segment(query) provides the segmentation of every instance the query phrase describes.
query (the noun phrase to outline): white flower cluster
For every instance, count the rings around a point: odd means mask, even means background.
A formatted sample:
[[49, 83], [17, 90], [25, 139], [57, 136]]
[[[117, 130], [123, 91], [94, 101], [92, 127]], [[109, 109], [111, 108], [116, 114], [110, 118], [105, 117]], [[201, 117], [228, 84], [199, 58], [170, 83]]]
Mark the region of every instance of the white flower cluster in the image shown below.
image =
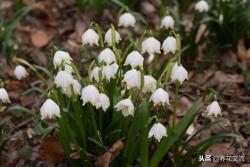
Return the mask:
[[110, 101], [107, 95], [103, 93], [99, 93], [99, 90], [93, 85], [89, 85], [85, 87], [82, 90], [81, 98], [83, 102], [83, 105], [90, 103], [97, 108], [97, 109], [102, 108], [102, 110], [106, 111], [110, 106]]
[[[53, 62], [55, 67], [58, 71], [54, 81], [55, 85], [63, 91], [68, 97], [81, 95], [82, 105], [84, 106], [89, 104], [96, 108], [105, 111], [112, 107], [121, 112], [124, 117], [133, 116], [136, 108], [131, 97], [131, 93], [127, 98], [128, 93], [137, 90], [149, 96], [144, 96], [155, 106], [163, 106], [170, 105], [169, 95], [157, 82], [153, 76], [144, 74], [144, 57], [142, 54], [147, 53], [149, 56], [148, 62], [153, 62], [155, 54], [161, 54], [161, 49], [165, 55], [170, 53], [174, 55], [179, 50], [178, 46], [178, 42], [175, 36], [168, 36], [161, 45], [161, 42], [152, 36], [142, 41], [141, 46], [141, 53], [135, 48], [126, 55], [126, 58], [120, 58], [119, 52], [117, 52], [115, 44], [119, 44], [121, 37], [117, 31], [111, 28], [104, 34], [104, 41], [100, 41], [103, 38], [94, 29], [90, 28], [82, 36], [82, 41], [83, 45], [89, 44], [90, 46], [94, 45], [99, 46], [99, 42], [103, 45], [105, 41], [106, 47], [99, 53], [94, 66], [90, 71], [89, 75], [90, 83], [82, 88], [80, 82], [74, 78], [75, 75], [72, 66], [72, 59], [69, 53], [62, 51], [57, 51], [54, 56]], [[171, 64], [170, 75], [171, 82], [181, 84], [188, 79], [188, 72], [180, 63], [179, 58], [173, 63]], [[60, 117], [60, 108], [53, 100], [48, 99], [42, 106], [40, 111], [43, 119], [45, 118]], [[107, 91], [105, 86], [113, 81], [116, 83], [121, 83], [121, 95], [122, 99], [112, 106], [110, 100], [114, 99], [103, 92]], [[166, 127], [157, 120], [157, 121], [151, 128], [148, 135], [148, 138], [154, 137], [159, 142], [167, 133]], [[120, 16], [118, 25], [125, 27], [134, 27], [136, 23], [135, 17], [130, 13], [125, 13]], [[161, 24], [161, 28], [169, 29], [173, 29], [175, 21], [170, 15], [163, 17]], [[208, 115], [221, 115], [221, 110], [217, 102], [215, 101], [207, 107]], [[204, 1], [198, 3], [195, 8], [200, 11], [204, 11], [208, 10], [208, 6], [204, 5]], [[191, 135], [195, 129], [191, 125], [187, 130], [186, 134]], [[126, 65], [126, 69], [122, 67]]]
[[98, 82], [103, 80], [104, 79], [108, 81], [112, 78], [114, 79], [117, 73], [118, 69], [118, 64], [115, 62], [117, 62], [116, 57], [114, 53], [111, 49], [107, 48], [100, 52], [100, 53], [98, 56], [98, 62], [103, 65], [100, 67], [97, 66], [93, 68], [89, 76], [92, 81], [93, 79]]

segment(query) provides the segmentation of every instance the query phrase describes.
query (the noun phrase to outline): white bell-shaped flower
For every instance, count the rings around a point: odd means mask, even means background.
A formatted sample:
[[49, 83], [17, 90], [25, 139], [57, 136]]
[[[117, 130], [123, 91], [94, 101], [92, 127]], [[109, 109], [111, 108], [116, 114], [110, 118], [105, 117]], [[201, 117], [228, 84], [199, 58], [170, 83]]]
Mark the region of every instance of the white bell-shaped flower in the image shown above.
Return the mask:
[[53, 59], [53, 63], [55, 68], [58, 67], [63, 64], [71, 64], [72, 58], [71, 58], [69, 53], [64, 51], [56, 51], [56, 52]]
[[94, 44], [98, 46], [100, 45], [98, 43], [99, 39], [99, 35], [92, 29], [88, 29], [82, 36], [82, 41], [83, 45], [88, 44], [91, 46]]
[[160, 49], [161, 45], [161, 44], [158, 40], [153, 37], [150, 37], [146, 39], [142, 42], [141, 46], [142, 50], [142, 54], [147, 52], [150, 55], [157, 53], [161, 53]]
[[[111, 28], [105, 33], [105, 37], [104, 38], [106, 43], [109, 43], [107, 44], [111, 46], [112, 44], [112, 29]], [[119, 42], [121, 39], [120, 35], [116, 30], [115, 32], [115, 37], [114, 35], [115, 41], [115, 43], [119, 43]]]
[[115, 78], [119, 67], [116, 63], [112, 63], [114, 64], [103, 66], [102, 69], [102, 74], [103, 78], [104, 78], [109, 81], [110, 81], [111, 78]]
[[166, 16], [162, 19], [161, 24], [161, 28], [172, 29], [174, 28], [174, 24], [175, 22], [172, 16]]
[[130, 13], [126, 13], [122, 14], [119, 18], [119, 22], [118, 25], [121, 26], [127, 27], [131, 26], [129, 27], [134, 27], [136, 22], [136, 20], [134, 16]]
[[195, 4], [195, 10], [199, 12], [207, 12], [209, 10], [209, 6], [207, 2], [203, 0], [201, 0]]
[[43, 104], [40, 109], [41, 119], [49, 118], [50, 119], [56, 117], [60, 117], [60, 109], [58, 105], [52, 100], [51, 99], [47, 99]]
[[116, 107], [117, 111], [121, 111], [124, 117], [130, 116], [128, 115], [134, 116], [134, 106], [131, 100], [129, 99], [125, 99], [123, 100], [122, 100], [116, 104], [115, 109]]
[[98, 61], [101, 63], [102, 62], [104, 62], [108, 65], [112, 63], [116, 63], [116, 57], [114, 53], [111, 49], [107, 48], [105, 49], [99, 53], [98, 57]]
[[142, 55], [137, 51], [131, 51], [133, 52], [129, 53], [125, 61], [124, 65], [129, 65], [133, 68], [136, 68], [137, 66], [139, 67], [143, 67], [143, 63], [144, 59]]
[[77, 96], [80, 95], [81, 91], [80, 93], [81, 89], [81, 86], [79, 82], [77, 80], [73, 79], [72, 82], [70, 89], [67, 89], [63, 90], [66, 95], [70, 97], [71, 95], [72, 97], [72, 93]]
[[164, 40], [164, 41], [162, 45], [162, 48], [165, 54], [170, 53], [168, 52], [172, 52], [174, 54], [176, 52], [177, 46], [177, 42], [175, 38], [171, 36], [170, 36], [168, 37]]
[[195, 130], [194, 126], [195, 125], [191, 124], [186, 131], [186, 134], [190, 136], [191, 134], [192, 136]]
[[184, 80], [188, 79], [188, 73], [186, 69], [180, 64], [179, 66], [177, 62], [173, 67], [171, 72], [171, 76], [170, 77], [172, 82], [177, 81], [179, 81], [181, 84]]
[[150, 100], [151, 101], [153, 101], [155, 107], [157, 105], [162, 105], [169, 104], [169, 96], [167, 92], [161, 88], [159, 88], [151, 95]]
[[140, 71], [138, 71], [134, 69], [127, 71], [124, 76], [123, 81], [124, 82], [125, 82], [128, 89], [133, 88], [138, 88], [139, 90], [141, 83], [141, 75]]
[[5, 103], [10, 103], [10, 100], [7, 92], [5, 88], [0, 88], [0, 102]]
[[92, 71], [90, 73], [90, 79], [93, 80], [93, 79], [98, 82], [103, 79], [99, 78], [102, 76], [100, 76], [101, 72], [101, 68], [99, 67], [94, 67]]
[[71, 85], [73, 82], [73, 76], [69, 73], [65, 71], [59, 71], [56, 76], [54, 81], [57, 87], [61, 87], [64, 90], [69, 90], [71, 89]]
[[106, 111], [110, 106], [110, 101], [107, 95], [102, 93], [100, 93], [99, 96], [99, 100], [97, 106], [97, 108], [100, 108], [101, 107], [103, 111]]
[[59, 71], [65, 71], [71, 74], [73, 71], [73, 69], [71, 65], [69, 64], [65, 64], [63, 68], [61, 68], [60, 66]]
[[99, 101], [99, 92], [97, 88], [93, 85], [89, 85], [87, 86], [83, 88], [82, 87], [82, 91], [81, 98], [83, 102], [83, 106], [87, 103], [89, 102], [90, 103], [97, 108], [100, 106]]
[[165, 127], [165, 126], [160, 123], [155, 123], [151, 128], [149, 132], [148, 138], [154, 137], [159, 143], [161, 139], [165, 136], [167, 136], [167, 131]]
[[144, 83], [143, 90], [142, 88], [143, 93], [152, 92], [154, 92], [156, 89], [156, 85], [157, 81], [151, 76], [149, 75], [145, 75], [144, 78]]
[[26, 69], [24, 69], [26, 68], [21, 65], [20, 65], [16, 66], [16, 67], [14, 71], [15, 77], [19, 80], [20, 80], [26, 77], [27, 75], [28, 77], [28, 73]]
[[216, 118], [218, 115], [222, 116], [221, 108], [220, 107], [217, 101], [213, 101], [210, 105], [207, 106], [207, 110], [206, 110], [208, 113], [208, 115], [214, 115]]

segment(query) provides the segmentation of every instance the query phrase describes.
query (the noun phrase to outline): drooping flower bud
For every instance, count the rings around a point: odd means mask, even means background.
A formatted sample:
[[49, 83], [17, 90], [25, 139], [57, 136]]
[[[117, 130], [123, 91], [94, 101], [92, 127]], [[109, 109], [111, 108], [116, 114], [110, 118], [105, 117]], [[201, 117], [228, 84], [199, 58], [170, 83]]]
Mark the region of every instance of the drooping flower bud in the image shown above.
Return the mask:
[[109, 81], [110, 81], [111, 78], [115, 78], [119, 67], [116, 63], [112, 63], [114, 64], [103, 66], [102, 69], [102, 74], [103, 78], [104, 78]]
[[175, 38], [171, 36], [167, 37], [164, 41], [162, 45], [162, 48], [165, 54], [169, 53], [170, 52], [174, 54], [176, 52], [177, 46], [177, 42]]
[[151, 101], [153, 101], [155, 107], [157, 105], [162, 105], [169, 104], [169, 96], [167, 92], [161, 88], [159, 88], [151, 95], [150, 100]]
[[126, 13], [122, 14], [119, 18], [119, 22], [118, 24], [119, 26], [130, 27], [128, 26], [134, 27], [136, 22], [136, 20], [134, 16], [130, 13]]
[[136, 68], [137, 66], [139, 67], [143, 67], [143, 63], [144, 59], [142, 55], [137, 51], [131, 51], [133, 52], [129, 53], [125, 61], [124, 65], [129, 65], [133, 68]]
[[173, 16], [166, 16], [162, 19], [161, 24], [161, 28], [172, 29], [174, 28], [174, 24], [175, 22], [173, 18], [171, 17]]
[[217, 101], [213, 101], [210, 105], [207, 106], [207, 110], [206, 110], [209, 116], [210, 115], [214, 115], [216, 118], [218, 115], [222, 116], [221, 108], [220, 107]]
[[64, 90], [69, 90], [71, 89], [71, 85], [73, 82], [73, 76], [69, 73], [65, 71], [59, 71], [56, 76], [55, 79], [55, 81], [54, 81], [57, 87], [61, 87]]
[[16, 66], [16, 67], [14, 71], [15, 77], [19, 80], [20, 80], [26, 77], [27, 75], [28, 77], [28, 73], [26, 69], [24, 69], [26, 68], [21, 65], [20, 65]]
[[141, 83], [141, 75], [140, 71], [138, 71], [134, 69], [127, 71], [124, 76], [123, 81], [124, 82], [125, 82], [128, 89], [133, 88], [138, 88], [139, 90]]
[[52, 100], [51, 99], [47, 99], [43, 104], [40, 109], [41, 119], [49, 118], [50, 119], [56, 117], [60, 117], [60, 109], [58, 105]]
[[149, 132], [148, 138], [154, 137], [159, 143], [161, 139], [165, 136], [167, 136], [167, 131], [165, 127], [165, 126], [160, 123], [155, 123], [151, 128]]
[[5, 103], [10, 103], [10, 100], [7, 92], [5, 88], [0, 88], [0, 102]]
[[101, 68], [99, 67], [94, 67], [92, 71], [90, 73], [90, 80], [94, 80], [93, 79], [98, 82], [102, 79], [100, 78]]
[[98, 57], [98, 61], [101, 63], [102, 62], [104, 62], [108, 65], [114, 63], [116, 63], [116, 57], [114, 53], [111, 49], [107, 48], [105, 49], [99, 53]]
[[157, 83], [155, 79], [151, 76], [149, 75], [145, 75], [144, 78], [144, 83], [143, 90], [142, 88], [143, 93], [152, 92], [154, 92], [156, 89], [156, 83]]
[[142, 50], [142, 54], [147, 52], [149, 55], [157, 53], [161, 53], [160, 49], [161, 45], [161, 44], [158, 40], [153, 37], [150, 37], [146, 39], [142, 42], [141, 46]]
[[97, 108], [99, 107], [99, 92], [97, 88], [93, 85], [89, 85], [87, 86], [83, 88], [82, 87], [82, 91], [81, 98], [83, 102], [83, 107], [86, 103], [90, 103]]
[[203, 0], [201, 0], [195, 4], [195, 10], [199, 12], [208, 12], [209, 8], [209, 6], [207, 2]]
[[[111, 47], [112, 43], [112, 29], [110, 28], [106, 33], [104, 39], [105, 37], [105, 42], [107, 42]], [[114, 35], [115, 41], [115, 43], [119, 43], [119, 42], [121, 39], [120, 35], [116, 30], [115, 32], [115, 37]]]
[[81, 89], [81, 86], [79, 82], [77, 80], [73, 79], [71, 85], [70, 89], [63, 90], [66, 95], [70, 97], [70, 95], [71, 97], [73, 93], [76, 97], [77, 96], [80, 95], [81, 91], [80, 93]]
[[62, 51], [56, 51], [56, 52], [53, 59], [53, 63], [55, 68], [56, 68], [63, 64], [71, 64], [72, 59], [69, 54], [68, 52]]
[[99, 35], [92, 29], [88, 29], [82, 36], [82, 41], [83, 45], [88, 44], [91, 46], [94, 44], [98, 46], [100, 45], [98, 43], [99, 39]]
[[188, 73], [186, 69], [181, 65], [179, 65], [176, 63], [173, 67], [171, 72], [171, 76], [170, 77], [172, 82], [177, 81], [179, 81], [181, 84], [184, 80], [188, 79]]
[[110, 106], [110, 101], [107, 95], [103, 93], [100, 93], [99, 96], [99, 102], [97, 106], [97, 108], [100, 108], [101, 107], [103, 111], [106, 111]]
[[129, 99], [125, 99], [123, 100], [122, 100], [116, 104], [115, 109], [116, 107], [117, 111], [121, 111], [124, 117], [126, 117], [130, 115], [133, 116], [134, 114], [134, 106], [131, 100]]

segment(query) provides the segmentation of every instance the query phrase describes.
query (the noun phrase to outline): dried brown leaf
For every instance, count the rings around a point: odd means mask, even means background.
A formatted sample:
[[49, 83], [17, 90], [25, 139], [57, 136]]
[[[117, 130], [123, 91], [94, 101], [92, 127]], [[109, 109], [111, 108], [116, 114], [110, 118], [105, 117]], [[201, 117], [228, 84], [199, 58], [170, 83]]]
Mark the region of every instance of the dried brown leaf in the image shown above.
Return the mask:
[[45, 46], [49, 43], [50, 39], [49, 35], [44, 31], [42, 30], [36, 29], [32, 29], [31, 34], [31, 41], [34, 46], [38, 48], [41, 48]]
[[208, 27], [204, 24], [201, 24], [198, 29], [195, 40], [196, 45], [198, 42], [199, 44], [199, 42], [204, 34], [207, 28]]
[[118, 141], [114, 143], [110, 149], [102, 155], [97, 158], [96, 163], [95, 162], [96, 167], [108, 167], [110, 162], [114, 159], [119, 155], [121, 150], [123, 149], [124, 145], [122, 141], [120, 140], [118, 140]]
[[249, 64], [250, 64], [250, 54], [246, 53], [248, 52], [244, 44], [244, 40], [242, 39], [241, 41], [240, 39], [237, 45], [237, 53], [238, 57], [241, 61], [246, 63]]
[[39, 152], [41, 156], [42, 159], [54, 162], [59, 162], [63, 160], [64, 158], [64, 153], [62, 147], [60, 145], [58, 140], [54, 137], [49, 137], [47, 138], [42, 140], [41, 145], [40, 143], [40, 148]]

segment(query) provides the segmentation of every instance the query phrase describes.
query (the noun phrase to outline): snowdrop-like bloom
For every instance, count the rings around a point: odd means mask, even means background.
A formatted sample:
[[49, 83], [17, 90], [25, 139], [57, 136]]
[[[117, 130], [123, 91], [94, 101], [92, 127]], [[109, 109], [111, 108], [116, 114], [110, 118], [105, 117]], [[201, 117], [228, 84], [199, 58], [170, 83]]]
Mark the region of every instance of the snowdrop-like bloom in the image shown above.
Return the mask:
[[162, 49], [163, 49], [165, 54], [171, 52], [174, 54], [176, 52], [177, 46], [177, 42], [175, 38], [171, 36], [167, 37], [164, 41], [162, 45]]
[[81, 98], [83, 102], [83, 106], [87, 103], [89, 102], [90, 103], [97, 108], [100, 106], [99, 101], [99, 92], [97, 88], [93, 85], [89, 85], [85, 87], [82, 90]]
[[60, 71], [65, 71], [71, 74], [73, 71], [73, 69], [71, 65], [67, 64], [64, 65], [64, 70], [60, 67], [59, 70]]
[[200, 1], [196, 3], [195, 8], [196, 11], [201, 12], [207, 12], [209, 9], [208, 3], [206, 1], [202, 0], [200, 0]]
[[110, 106], [110, 101], [107, 95], [102, 93], [100, 93], [99, 96], [97, 107], [98, 108], [100, 108], [101, 107], [103, 111], [106, 111]]
[[146, 39], [142, 42], [141, 46], [142, 50], [142, 54], [146, 52], [151, 55], [152, 54], [156, 53], [160, 53], [160, 50], [161, 44], [158, 40], [153, 37], [150, 37]]
[[60, 109], [58, 105], [52, 100], [51, 99], [47, 99], [41, 107], [40, 109], [41, 119], [49, 118], [50, 119], [56, 117], [60, 117]]
[[175, 23], [174, 19], [170, 16], [166, 16], [162, 19], [161, 24], [161, 28], [172, 29], [174, 28], [174, 23]]
[[101, 71], [101, 68], [99, 67], [94, 67], [92, 71], [90, 73], [90, 79], [93, 80], [93, 79], [98, 82], [101, 80], [100, 75], [99, 75]]
[[151, 95], [150, 100], [151, 102], [152, 100], [155, 106], [158, 105], [162, 105], [169, 104], [169, 96], [167, 92], [161, 88], [159, 88]]
[[126, 13], [122, 14], [119, 18], [119, 22], [118, 24], [119, 26], [130, 27], [128, 26], [134, 27], [136, 22], [136, 20], [134, 16], [130, 13]]
[[126, 59], [124, 65], [131, 65], [132, 68], [134, 68], [138, 66], [141, 67], [143, 67], [143, 63], [144, 59], [142, 55], [137, 51], [133, 51], [129, 54], [128, 55]]
[[107, 48], [103, 50], [103, 52], [102, 50], [98, 56], [98, 61], [101, 62], [99, 63], [104, 62], [109, 65], [110, 64], [114, 62], [115, 64], [116, 62], [116, 57], [114, 53], [111, 49]]
[[138, 71], [134, 69], [127, 71], [124, 76], [123, 81], [124, 82], [126, 83], [128, 89], [138, 87], [136, 88], [140, 88], [141, 82], [141, 73]]
[[[72, 85], [72, 88], [70, 86], [70, 89], [68, 89], [64, 90], [64, 93], [70, 97], [71, 95], [72, 97], [72, 90], [73, 92], [73, 94], [76, 95], [80, 95], [81, 87], [80, 83], [76, 80], [74, 78], [71, 85]], [[73, 88], [73, 90], [72, 89]]]
[[179, 81], [181, 84], [184, 80], [188, 79], [188, 73], [185, 68], [181, 65], [179, 65], [176, 63], [173, 67], [171, 72], [171, 76], [170, 77], [172, 82], [177, 81]]
[[103, 78], [104, 78], [109, 81], [111, 78], [115, 78], [116, 76], [116, 74], [118, 70], [119, 66], [115, 63], [111, 64], [113, 65], [107, 65], [102, 67], [102, 74]]
[[28, 77], [28, 73], [26, 69], [24, 69], [26, 68], [20, 65], [16, 66], [16, 67], [14, 71], [15, 77], [19, 80], [20, 80], [26, 77], [27, 75]]
[[[107, 42], [111, 47], [112, 43], [112, 32], [111, 27], [106, 33], [104, 39], [105, 37], [105, 42]], [[119, 42], [121, 39], [120, 35], [116, 30], [115, 33], [115, 43], [119, 43]]]
[[206, 110], [208, 113], [208, 115], [214, 115], [216, 118], [219, 114], [221, 117], [222, 114], [221, 109], [217, 101], [213, 101], [210, 105], [207, 106], [207, 110]]
[[143, 93], [152, 92], [154, 92], [156, 89], [156, 85], [157, 81], [151, 76], [149, 75], [145, 75], [144, 78], [144, 83], [143, 90], [142, 88]]
[[62, 63], [67, 64], [71, 64], [72, 59], [69, 54], [68, 52], [60, 51], [56, 51], [56, 52], [53, 59], [53, 63], [55, 68], [60, 66]]
[[65, 71], [59, 71], [56, 76], [55, 79], [55, 81], [54, 81], [57, 86], [57, 87], [61, 87], [64, 90], [69, 90], [71, 89], [71, 85], [73, 82], [73, 76], [69, 73]]
[[154, 137], [159, 143], [161, 139], [165, 136], [167, 136], [167, 131], [165, 127], [165, 126], [160, 123], [155, 123], [151, 128], [149, 132], [148, 138]]
[[191, 124], [186, 131], [187, 136], [188, 135], [192, 135], [194, 133], [195, 129], [193, 125], [194, 124]]
[[0, 88], [0, 102], [5, 103], [10, 103], [9, 97], [7, 92], [5, 88]]
[[99, 35], [92, 29], [88, 29], [82, 36], [82, 41], [83, 45], [87, 44], [91, 44], [89, 45], [92, 46], [94, 44], [98, 46], [100, 45], [98, 43], [99, 39]]
[[131, 100], [129, 99], [125, 99], [123, 100], [122, 100], [116, 104], [115, 109], [116, 107], [117, 111], [121, 111], [124, 117], [126, 117], [130, 115], [133, 116], [134, 114], [134, 106]]

